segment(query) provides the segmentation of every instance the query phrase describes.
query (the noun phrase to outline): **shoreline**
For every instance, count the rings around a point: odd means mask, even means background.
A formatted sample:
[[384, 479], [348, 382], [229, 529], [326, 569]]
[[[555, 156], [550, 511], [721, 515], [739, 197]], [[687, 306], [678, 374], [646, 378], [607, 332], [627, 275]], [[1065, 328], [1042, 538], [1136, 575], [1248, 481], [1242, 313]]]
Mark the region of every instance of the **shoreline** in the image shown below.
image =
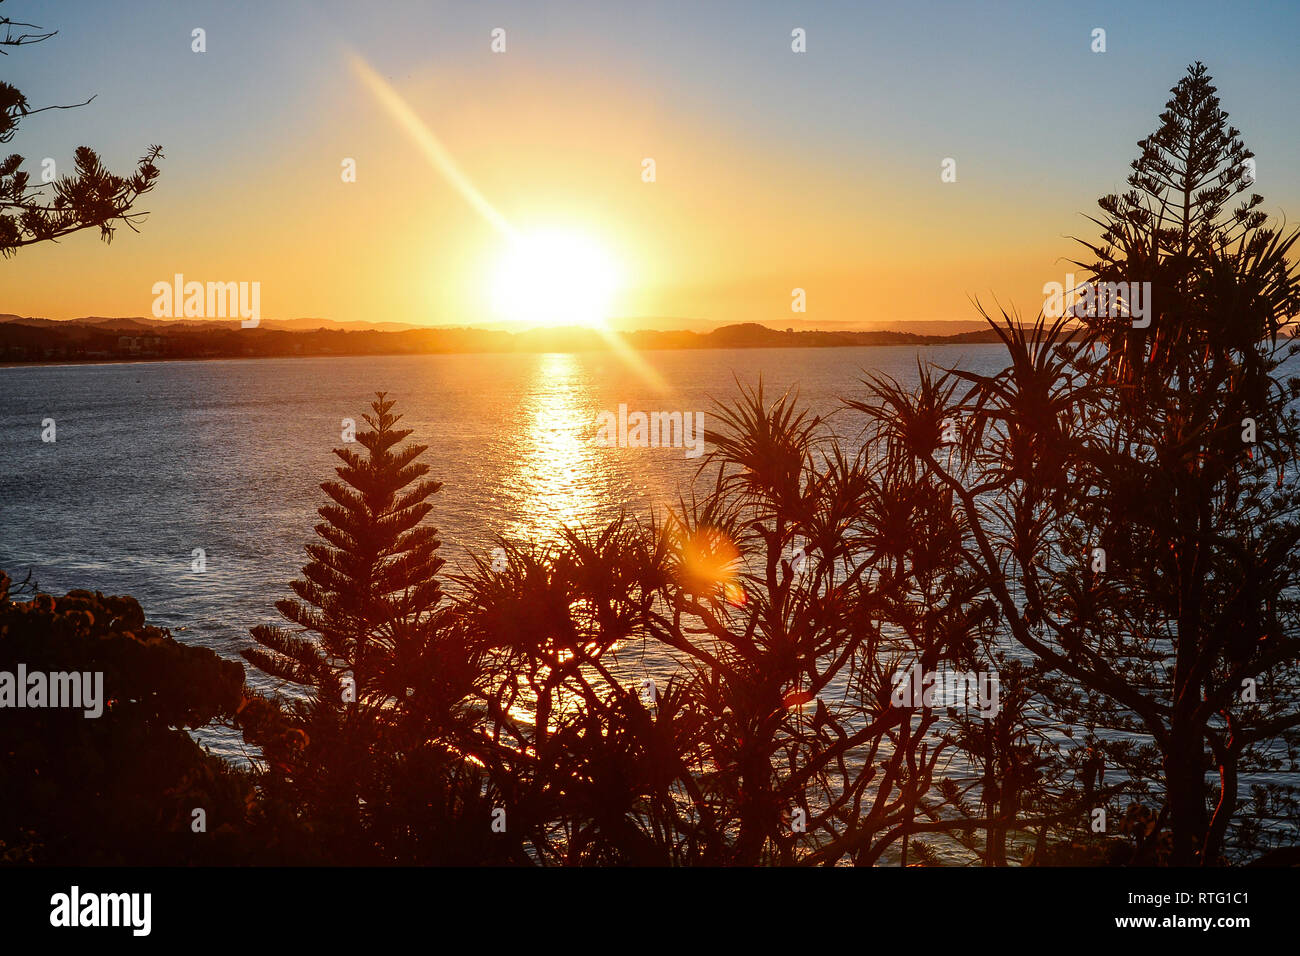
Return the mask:
[[[0, 361], [0, 370], [29, 367], [60, 367], [226, 361], [260, 361], [278, 359], [313, 359], [417, 357], [463, 355], [557, 354], [617, 353], [611, 348], [459, 350], [416, 352], [368, 352], [254, 355], [172, 356], [129, 356], [83, 359], [57, 358], [23, 361]], [[816, 343], [781, 345], [763, 344], [730, 344], [726, 345], [668, 346], [634, 350], [639, 353], [660, 352], [709, 351], [884, 348], [924, 348], [951, 345], [999, 345], [1001, 341], [954, 341], [959, 335], [937, 341], [872, 343]]]

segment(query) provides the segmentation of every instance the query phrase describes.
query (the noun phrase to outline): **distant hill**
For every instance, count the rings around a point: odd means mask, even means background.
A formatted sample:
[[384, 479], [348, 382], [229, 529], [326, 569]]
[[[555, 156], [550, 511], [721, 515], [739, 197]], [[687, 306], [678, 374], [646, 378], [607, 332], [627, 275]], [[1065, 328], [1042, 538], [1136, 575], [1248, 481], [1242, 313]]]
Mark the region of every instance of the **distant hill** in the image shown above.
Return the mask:
[[467, 328], [421, 328], [392, 323], [395, 329], [355, 328], [358, 323], [317, 324], [315, 319], [265, 321], [255, 328], [243, 329], [237, 320], [170, 320], [90, 317], [70, 321], [0, 315], [0, 361], [9, 363], [143, 360], [288, 356], [600, 351], [610, 348], [609, 335], [614, 334], [635, 350], [678, 349], [810, 348], [998, 342], [992, 330], [941, 336], [892, 331], [781, 331], [756, 323], [728, 325], [708, 332], [643, 330], [631, 332], [604, 333], [588, 328], [555, 328], [513, 332]]
[[[34, 317], [25, 317], [12, 314], [0, 314], [0, 324], [9, 323], [43, 326], [55, 326], [69, 324], [117, 329], [136, 330], [166, 328], [241, 328], [239, 319], [159, 319], [151, 317], [104, 317], [92, 316], [62, 320]], [[258, 327], [291, 330], [314, 330], [319, 328], [388, 331], [399, 331], [425, 327], [409, 323], [393, 322], [376, 323], [304, 317], [305, 318], [263, 320]]]

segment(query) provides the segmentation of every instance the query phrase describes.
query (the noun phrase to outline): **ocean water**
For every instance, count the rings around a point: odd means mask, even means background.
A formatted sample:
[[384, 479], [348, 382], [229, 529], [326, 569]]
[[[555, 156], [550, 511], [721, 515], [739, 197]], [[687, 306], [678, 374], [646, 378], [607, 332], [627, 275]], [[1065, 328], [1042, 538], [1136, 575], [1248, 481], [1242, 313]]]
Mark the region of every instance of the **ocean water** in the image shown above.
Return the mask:
[[[0, 368], [0, 567], [19, 580], [27, 571], [48, 594], [79, 588], [136, 596], [151, 623], [170, 628], [176, 638], [237, 659], [254, 625], [283, 622], [274, 608], [302, 567], [325, 496], [318, 486], [333, 477], [345, 419], [360, 421], [376, 391], [388, 392], [442, 488], [431, 500], [448, 572], [490, 552], [497, 538], [546, 542], [565, 525], [600, 524], [621, 512], [673, 506], [691, 487], [701, 460], [681, 448], [606, 448], [595, 443], [597, 415], [620, 410], [702, 412], [711, 419], [715, 401], [728, 402], [761, 379], [769, 399], [794, 388], [811, 411], [835, 421], [842, 398], [860, 394], [863, 374], [875, 371], [915, 384], [918, 360], [990, 373], [1006, 365], [1001, 345], [665, 351], [625, 359], [613, 353], [464, 355], [273, 359]], [[638, 649], [613, 669], [621, 677], [666, 679], [678, 665], [668, 653]], [[238, 761], [249, 756], [238, 733], [207, 727], [195, 736], [214, 752]], [[195, 549], [203, 549], [207, 568], [199, 574], [190, 567]], [[55, 421], [56, 442], [41, 441], [47, 419]], [[1264, 779], [1242, 774], [1241, 796]], [[1293, 773], [1269, 781], [1297, 783]], [[1078, 745], [1058, 733], [1060, 746]]]
[[[274, 607], [302, 566], [324, 496], [318, 485], [333, 477], [345, 419], [361, 420], [376, 390], [391, 396], [442, 489], [431, 499], [448, 569], [468, 564], [471, 553], [489, 554], [498, 536], [517, 541], [552, 539], [564, 525], [602, 523], [624, 509], [635, 512], [674, 504], [696, 476], [700, 460], [683, 448], [605, 448], [594, 443], [597, 413], [620, 410], [704, 412], [760, 381], [771, 397], [793, 387], [816, 414], [830, 415], [870, 370], [914, 382], [918, 359], [987, 371], [1002, 367], [1001, 346], [969, 346], [661, 351], [624, 359], [613, 353], [452, 355], [239, 360], [0, 368], [0, 567], [19, 579], [29, 570], [43, 591], [60, 594], [77, 587], [137, 597], [151, 622], [169, 628], [180, 641], [202, 644], [232, 658], [250, 644], [249, 627], [281, 621]], [[237, 757], [243, 741], [217, 729], [200, 735], [215, 752]], [[46, 419], [55, 422], [56, 441], [40, 440]], [[195, 548], [204, 551], [205, 571], [191, 570]], [[673, 665], [666, 659], [648, 662], [662, 672]]]

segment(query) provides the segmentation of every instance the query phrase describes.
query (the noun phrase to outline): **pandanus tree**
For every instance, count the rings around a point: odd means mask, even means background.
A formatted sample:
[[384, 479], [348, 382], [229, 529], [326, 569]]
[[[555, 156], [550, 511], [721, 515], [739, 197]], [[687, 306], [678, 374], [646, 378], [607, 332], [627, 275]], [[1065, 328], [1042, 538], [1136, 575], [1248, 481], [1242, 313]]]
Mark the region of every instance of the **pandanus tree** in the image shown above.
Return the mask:
[[722, 860], [713, 850], [689, 766], [697, 762], [700, 717], [689, 709], [681, 688], [666, 680], [653, 685], [639, 672], [629, 672], [632, 654], [646, 643], [645, 611], [662, 572], [663, 554], [643, 550], [652, 541], [635, 522], [623, 517], [602, 528], [567, 530], [551, 545], [503, 543], [498, 560], [482, 561], [458, 576], [453, 615], [464, 647], [487, 661], [489, 676], [480, 695], [481, 739], [468, 752], [487, 769], [504, 815], [496, 851], [514, 862], [663, 865]]
[[[999, 678], [998, 707], [990, 714], [949, 709], [942, 724], [951, 761], [963, 763], [967, 770], [933, 782], [961, 824], [948, 823], [947, 834], [991, 865], [1005, 865], [1009, 833], [1038, 827], [1040, 833], [1077, 811], [1071, 792], [1048, 793], [1047, 780], [1060, 777], [1059, 751], [1040, 721], [1036, 687], [1042, 672], [1009, 653], [1004, 640], [1010, 608], [1020, 608], [1013, 557], [1024, 549], [1011, 545], [1013, 533], [1032, 541], [1042, 532], [1032, 522], [1036, 507], [1022, 508], [1020, 526], [1003, 538], [988, 530], [989, 518], [1010, 518], [987, 498], [994, 487], [1010, 483], [1019, 466], [1015, 457], [987, 457], [981, 481], [973, 486], [955, 478], [973, 467], [978, 453], [964, 436], [967, 428], [960, 415], [960, 378], [918, 363], [916, 386], [907, 386], [877, 373], [863, 381], [868, 398], [845, 400], [846, 409], [863, 415], [867, 451], [881, 463], [883, 487], [892, 491], [873, 508], [880, 531], [866, 541], [857, 558], [875, 569], [881, 583], [893, 585], [903, 557], [911, 553], [914, 568], [942, 568], [942, 575], [924, 574], [909, 601], [891, 609], [885, 620], [893, 627], [913, 628], [947, 605], [955, 639], [935, 643], [921, 662], [927, 671], [940, 666], [986, 672]], [[1021, 461], [1039, 450], [1026, 434], [1014, 442]], [[1026, 408], [1051, 408], [1038, 394]], [[943, 821], [935, 820], [934, 829], [944, 831]], [[935, 562], [936, 544], [943, 560]]]
[[[520, 822], [513, 836], [525, 857], [563, 862], [870, 864], [905, 857], [909, 839], [928, 833], [974, 831], [989, 824], [982, 814], [959, 820], [937, 786], [951, 742], [939, 729], [940, 708], [894, 705], [893, 671], [912, 659], [931, 669], [945, 655], [975, 660], [989, 632], [961, 564], [950, 496], [923, 474], [895, 472], [869, 455], [846, 455], [792, 395], [767, 399], [760, 384], [720, 411], [701, 485], [675, 508], [638, 523], [624, 518], [602, 530], [572, 531], [549, 550], [503, 546], [504, 562], [479, 565], [463, 577], [454, 603], [472, 647], [488, 647], [499, 665], [485, 704], [493, 747], [480, 750]], [[675, 661], [648, 683], [637, 660]]]

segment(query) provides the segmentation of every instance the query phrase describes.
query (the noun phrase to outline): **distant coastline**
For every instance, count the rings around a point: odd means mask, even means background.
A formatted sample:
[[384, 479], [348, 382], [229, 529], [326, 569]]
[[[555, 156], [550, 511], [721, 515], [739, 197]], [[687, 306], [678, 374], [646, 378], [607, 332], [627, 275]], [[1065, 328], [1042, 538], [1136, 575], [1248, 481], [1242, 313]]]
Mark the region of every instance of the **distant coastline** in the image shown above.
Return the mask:
[[135, 319], [103, 319], [55, 321], [12, 317], [0, 322], [0, 367], [190, 360], [338, 356], [571, 352], [611, 350], [610, 335], [637, 351], [692, 349], [783, 348], [825, 348], [899, 345], [908, 346], [993, 343], [1000, 340], [992, 329], [945, 335], [921, 334], [897, 331], [784, 331], [753, 323], [724, 326], [709, 332], [644, 330], [603, 333], [587, 328], [559, 328], [512, 332], [461, 328], [384, 330], [339, 328], [295, 329], [269, 327], [241, 328], [238, 321], [191, 323], [146, 322]]

